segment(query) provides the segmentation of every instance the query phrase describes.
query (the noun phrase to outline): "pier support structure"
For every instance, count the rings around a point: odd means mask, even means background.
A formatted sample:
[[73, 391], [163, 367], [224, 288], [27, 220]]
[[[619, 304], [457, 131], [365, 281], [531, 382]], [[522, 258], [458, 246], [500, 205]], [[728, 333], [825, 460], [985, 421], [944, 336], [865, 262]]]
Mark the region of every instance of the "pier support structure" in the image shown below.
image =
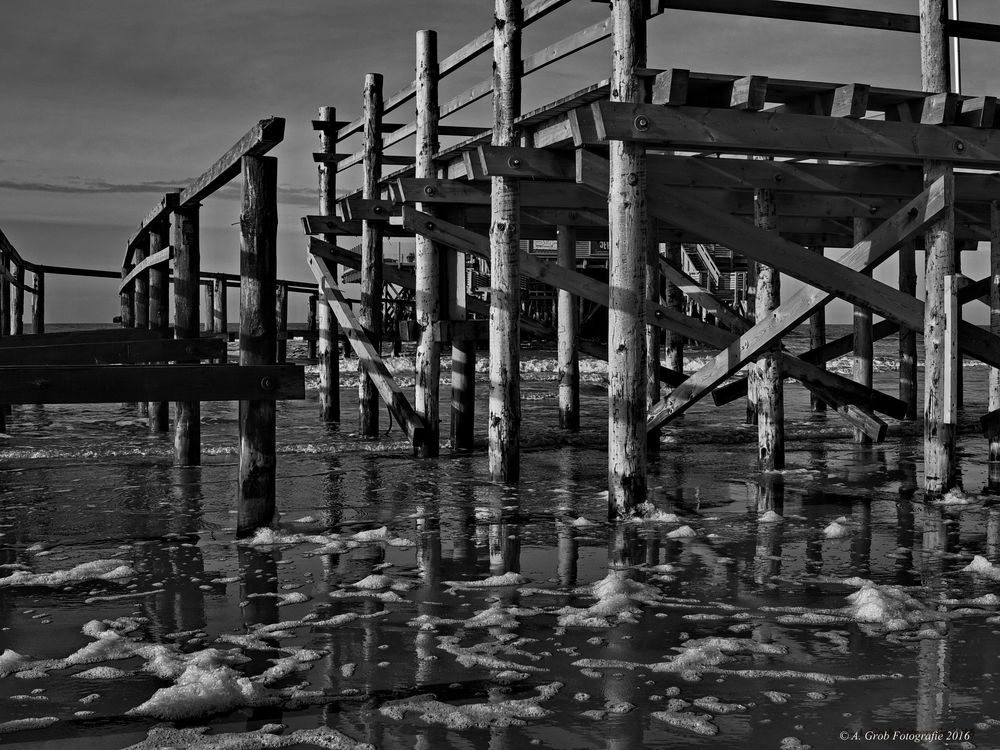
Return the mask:
[[[578, 431], [580, 424], [580, 413], [579, 333], [580, 319], [578, 298], [567, 290], [559, 289], [557, 301], [557, 321], [558, 329], [557, 352], [558, 359], [557, 368], [559, 380], [559, 422], [561, 430]], [[570, 270], [576, 270], [576, 233], [573, 227], [563, 225], [557, 228], [557, 249], [559, 265]]]
[[[317, 296], [320, 301], [317, 310], [317, 347], [319, 378], [319, 416], [323, 423], [337, 423], [341, 420], [340, 399], [340, 361], [337, 320], [320, 289]], [[336, 208], [336, 181], [337, 171], [335, 163], [319, 162], [318, 167], [319, 195], [319, 211], [321, 215], [334, 215]], [[336, 111], [334, 107], [324, 106], [319, 108], [319, 118], [326, 128], [319, 131], [322, 154], [333, 154], [336, 149]], [[334, 242], [337, 237], [325, 234], [326, 241]], [[334, 264], [333, 269], [335, 277], [339, 277], [339, 267]]]
[[[869, 388], [872, 388], [873, 376], [872, 310], [869, 306], [855, 304], [853, 312], [854, 355], [852, 369], [853, 380]], [[874, 224], [867, 218], [854, 217], [853, 223], [854, 241], [859, 244], [872, 230]], [[872, 444], [871, 436], [856, 426], [853, 431], [854, 442], [860, 444]], [[866, 271], [865, 276], [871, 276], [871, 271]]]
[[[360, 321], [368, 333], [369, 338], [377, 353], [381, 351], [382, 333], [383, 261], [382, 222], [365, 220], [362, 224], [362, 252]], [[383, 79], [380, 73], [368, 73], [365, 78], [363, 97], [363, 198], [369, 200], [379, 198], [382, 161], [382, 118], [383, 100], [382, 91]], [[365, 438], [378, 437], [379, 411], [379, 399], [374, 383], [364, 367], [358, 364], [359, 431]]]
[[[199, 277], [200, 271], [199, 204], [177, 207], [170, 213], [170, 244], [174, 250], [174, 328], [175, 338], [199, 338]], [[201, 461], [200, 448], [200, 403], [196, 401], [177, 401], [174, 406], [175, 416], [174, 449], [175, 463], [180, 466], [199, 465]]]

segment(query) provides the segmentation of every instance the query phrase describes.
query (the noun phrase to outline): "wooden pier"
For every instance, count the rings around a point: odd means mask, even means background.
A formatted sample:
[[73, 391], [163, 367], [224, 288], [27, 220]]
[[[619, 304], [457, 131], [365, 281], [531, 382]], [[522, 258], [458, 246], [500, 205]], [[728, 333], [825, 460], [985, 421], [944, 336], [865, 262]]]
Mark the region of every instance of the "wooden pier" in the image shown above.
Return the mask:
[[[486, 422], [489, 480], [516, 485], [521, 469], [520, 345], [523, 333], [552, 339], [558, 350], [560, 428], [580, 429], [580, 356], [595, 356], [608, 361], [608, 511], [612, 520], [640, 512], [663, 427], [710, 394], [717, 406], [747, 396], [747, 417], [758, 424], [757, 456], [762, 471], [784, 467], [784, 386], [789, 377], [810, 390], [813, 407], [845, 421], [860, 444], [885, 441], [893, 420], [916, 420], [916, 331], [924, 338], [925, 491], [935, 496], [961, 483], [954, 456], [962, 356], [992, 366], [988, 413], [982, 417], [991, 463], [1000, 462], [1000, 182], [1000, 117], [996, 98], [951, 90], [946, 51], [951, 37], [1000, 42], [1000, 26], [949, 20], [942, 0], [920, 0], [919, 16], [775, 0], [612, 0], [608, 17], [530, 55], [521, 53], [524, 29], [558, 11], [567, 17], [583, 0], [498, 0], [482, 34], [440, 59], [435, 31], [416, 33], [414, 77], [385, 97], [383, 73], [369, 72], [359, 84], [359, 102], [338, 102], [339, 111], [358, 110], [356, 120], [339, 120], [332, 105], [317, 109], [318, 214], [304, 217], [310, 282], [276, 278], [277, 181], [274, 149], [284, 138], [284, 119], [262, 119], [190, 185], [164, 194], [128, 239], [120, 272], [29, 263], [0, 233], [0, 404], [131, 401], [155, 432], [167, 431], [173, 401], [174, 459], [180, 466], [200, 463], [200, 402], [223, 399], [240, 401], [239, 533], [272, 523], [275, 511], [275, 401], [304, 397], [303, 369], [287, 363], [287, 338], [302, 333], [319, 365], [319, 424], [356, 420], [361, 439], [378, 437], [380, 400], [419, 456], [432, 460], [441, 453], [441, 351], [451, 343], [451, 450], [471, 451], [476, 422]], [[667, 12], [724, 14], [882, 30], [920, 36], [922, 90], [900, 90], [869, 82], [821, 82], [771, 78], [751, 72], [649, 68], [649, 21]], [[66, 334], [44, 334], [46, 278], [54, 273], [117, 279], [122, 329]], [[205, 272], [200, 263], [199, 206], [238, 175], [242, 175], [239, 274]], [[524, 79], [598, 43], [608, 43], [611, 76], [531, 111], [521, 111]], [[413, 305], [413, 318], [403, 321], [416, 344], [414, 393], [404, 391], [384, 363], [384, 306]], [[873, 389], [873, 341], [899, 335], [899, 397]], [[340, 402], [339, 340], [343, 337], [358, 359], [359, 414], [343, 414]], [[492, 74], [446, 101], [439, 101], [440, 82], [492, 53]], [[853, 335], [827, 342], [823, 307], [836, 297], [855, 305]], [[992, 274], [977, 281], [961, 275], [960, 253], [989, 241]], [[474, 413], [477, 343], [488, 343], [489, 414]], [[582, 304], [608, 309], [608, 342], [589, 341], [581, 335]], [[607, 280], [581, 272], [580, 243], [607, 244]], [[717, 354], [695, 373], [682, 372], [685, 340], [710, 346]], [[308, 295], [309, 330], [289, 330], [287, 305], [291, 294]], [[413, 265], [386, 263], [382, 246], [388, 237], [413, 242]], [[987, 299], [993, 312], [989, 331], [962, 320], [962, 304]], [[457, 114], [492, 96], [492, 119], [478, 125], [452, 124]], [[782, 341], [803, 323], [811, 327], [811, 349], [792, 353]], [[551, 289], [549, 318], [532, 317], [531, 288]], [[872, 278], [872, 270], [895, 255], [900, 267], [896, 286]], [[228, 288], [240, 289], [238, 334], [229, 330]], [[853, 355], [851, 379], [825, 370], [828, 360]], [[349, 300], [342, 287], [346, 274], [358, 274], [359, 300]], [[926, 271], [923, 295], [916, 294], [916, 257], [922, 252]], [[24, 334], [25, 293], [33, 296], [33, 334]], [[239, 338], [239, 364], [227, 363], [228, 336]], [[358, 185], [338, 192], [338, 175], [360, 173]], [[781, 273], [806, 285], [782, 295]], [[824, 254], [827, 248], [847, 249], [837, 261]], [[475, 279], [489, 279], [485, 299]]]

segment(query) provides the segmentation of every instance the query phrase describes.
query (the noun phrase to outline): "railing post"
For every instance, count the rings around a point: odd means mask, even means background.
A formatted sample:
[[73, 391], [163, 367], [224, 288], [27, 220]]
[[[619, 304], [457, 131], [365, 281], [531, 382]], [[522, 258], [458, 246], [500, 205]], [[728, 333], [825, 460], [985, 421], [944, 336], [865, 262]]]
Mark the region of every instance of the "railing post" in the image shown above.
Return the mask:
[[[580, 319], [578, 297], [563, 289], [559, 289], [557, 295], [557, 340], [559, 387], [558, 391], [559, 421], [561, 430], [577, 431], [580, 425], [579, 356], [578, 351]], [[576, 270], [576, 228], [561, 225], [557, 227], [557, 260], [559, 265], [572, 270]]]
[[[144, 272], [137, 275], [133, 281], [134, 295], [134, 328], [149, 330], [149, 289], [148, 272]], [[147, 248], [137, 246], [134, 251], [134, 261], [137, 265], [147, 258]], [[148, 401], [140, 401], [137, 405], [137, 412], [139, 417], [148, 419], [149, 411]]]
[[[223, 339], [227, 346], [229, 341], [228, 320], [228, 306], [227, 283], [225, 277], [219, 276], [213, 280], [214, 291], [213, 298], [213, 322], [214, 332], [223, 334]], [[228, 359], [227, 355], [219, 359], [219, 364], [226, 364]]]
[[[924, 339], [925, 349], [924, 450], [925, 492], [937, 496], [954, 486], [958, 480], [954, 458], [957, 417], [956, 366], [959, 360], [957, 342], [958, 311], [955, 298], [954, 215], [954, 174], [949, 162], [925, 162], [925, 183], [929, 184], [942, 177], [948, 184], [948, 204], [942, 215], [928, 227], [925, 237], [926, 254]], [[949, 91], [948, 53], [943, 21], [945, 14], [944, 0], [919, 0], [922, 89], [931, 92]]]
[[[151, 267], [149, 271], [149, 307], [148, 320], [150, 330], [159, 332], [169, 330], [169, 308], [170, 288], [168, 275], [169, 261]], [[150, 402], [148, 406], [148, 426], [150, 431], [156, 433], [166, 433], [169, 428], [169, 402]], [[163, 222], [149, 229], [149, 254], [152, 255], [161, 251], [168, 246], [168, 228]]]
[[276, 318], [277, 338], [276, 358], [278, 363], [285, 363], [287, 359], [288, 325], [288, 288], [287, 284], [282, 283], [277, 285], [276, 292], [275, 314]]
[[[519, 186], [517, 178], [492, 176], [490, 240], [491, 259], [490, 330], [490, 378], [488, 435], [489, 441], [488, 458], [491, 480], [516, 485], [520, 472], [520, 375], [519, 328], [520, 300], [519, 249]], [[521, 41], [523, 14], [521, 0], [496, 0], [493, 51], [493, 106], [494, 124], [491, 143], [495, 146], [517, 146], [518, 142], [515, 120], [521, 112]]]
[[[327, 423], [340, 421], [340, 388], [338, 324], [329, 305], [324, 301], [319, 304], [317, 312], [320, 420]], [[336, 164], [321, 162], [318, 166], [319, 180], [319, 211], [321, 215], [333, 215], [336, 211]], [[336, 150], [336, 132], [321, 130], [320, 135], [322, 153], [333, 154]], [[336, 111], [334, 107], [319, 107], [319, 118], [324, 122], [333, 124], [336, 120]], [[339, 267], [335, 265], [333, 269], [334, 276], [339, 279]], [[336, 236], [326, 235], [326, 241], [336, 242]]]
[[316, 294], [310, 294], [308, 298], [308, 305], [307, 328], [309, 333], [308, 340], [308, 357], [311, 361], [317, 358], [317, 335], [318, 331], [317, 322], [318, 298]]
[[25, 270], [23, 265], [17, 264], [15, 268], [15, 280], [16, 284], [14, 294], [13, 316], [12, 323], [12, 333], [15, 335], [22, 335], [24, 331], [24, 292]]
[[[608, 512], [611, 520], [631, 516], [646, 499], [646, 467], [647, 463], [646, 402], [645, 276], [648, 255], [646, 205], [646, 165], [645, 146], [636, 142], [610, 141], [609, 227], [610, 241], [609, 276], [610, 284], [608, 358], [609, 431]], [[644, 85], [635, 70], [646, 65], [645, 9], [648, 4], [642, 0], [613, 0], [611, 12], [614, 26], [611, 87], [611, 101], [640, 103], [644, 100]]]
[[[380, 353], [382, 338], [382, 299], [383, 295], [382, 270], [382, 223], [365, 220], [362, 224], [362, 258], [359, 321], [366, 330], [376, 351]], [[379, 197], [378, 181], [381, 177], [382, 155], [382, 75], [370, 72], [365, 78], [363, 101], [364, 130], [363, 135], [363, 199], [375, 199]], [[378, 437], [379, 398], [373, 382], [359, 361], [358, 367], [359, 429], [362, 436], [372, 438]]]
[[[415, 366], [415, 410], [425, 420], [427, 427], [424, 442], [417, 448], [422, 458], [439, 456], [440, 420], [440, 345], [435, 339], [435, 328], [441, 316], [441, 254], [439, 248], [428, 238], [418, 235], [415, 242], [416, 312], [419, 334]], [[416, 151], [415, 178], [432, 178], [436, 176], [433, 159], [438, 150], [438, 108], [437, 93], [438, 73], [436, 32], [429, 30], [417, 31], [416, 66]], [[417, 209], [434, 216], [433, 206], [419, 203]]]
[[200, 315], [202, 319], [202, 333], [210, 334], [215, 332], [214, 303], [214, 281], [211, 279], [205, 279], [200, 281], [199, 285], [201, 290], [201, 306]]
[[[276, 280], [277, 192], [277, 160], [272, 157], [244, 156], [242, 160], [243, 185], [242, 208], [240, 220], [241, 232], [240, 365], [269, 365], [275, 363], [276, 341], [275, 298]], [[240, 401], [239, 414], [240, 446], [237, 535], [244, 536], [271, 523], [275, 514], [276, 413], [274, 400]]]
[[34, 295], [32, 313], [32, 333], [37, 334], [44, 333], [45, 303], [45, 275], [43, 271], [34, 270]]
[[[174, 280], [175, 338], [197, 338], [199, 334], [199, 284], [200, 262], [199, 225], [199, 205], [175, 208], [171, 214], [170, 244], [174, 247]], [[196, 401], [180, 401], [175, 403], [175, 463], [181, 466], [200, 465], [200, 403]]]

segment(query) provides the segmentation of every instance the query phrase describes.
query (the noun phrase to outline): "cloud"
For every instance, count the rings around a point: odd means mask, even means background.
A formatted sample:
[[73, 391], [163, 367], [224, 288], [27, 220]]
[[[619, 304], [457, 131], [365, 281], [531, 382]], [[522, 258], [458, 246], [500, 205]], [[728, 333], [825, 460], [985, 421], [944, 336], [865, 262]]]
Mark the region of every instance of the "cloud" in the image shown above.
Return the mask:
[[112, 183], [98, 179], [84, 180], [75, 179], [62, 183], [7, 180], [0, 180], [0, 188], [31, 192], [68, 193], [72, 194], [131, 193], [142, 193], [159, 194], [178, 189], [176, 184], [157, 181], [153, 181], [137, 183]]

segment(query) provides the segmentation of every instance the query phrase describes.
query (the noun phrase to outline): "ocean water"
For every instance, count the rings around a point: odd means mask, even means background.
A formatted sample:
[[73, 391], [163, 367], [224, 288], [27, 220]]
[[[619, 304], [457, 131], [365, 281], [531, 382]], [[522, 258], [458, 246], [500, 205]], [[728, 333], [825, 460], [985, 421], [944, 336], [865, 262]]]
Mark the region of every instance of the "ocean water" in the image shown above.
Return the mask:
[[[352, 435], [356, 411], [355, 362], [341, 362], [344, 423], [333, 427], [317, 424], [316, 368], [307, 366], [307, 400], [278, 404], [278, 525], [243, 543], [235, 539], [236, 411], [233, 403], [204, 404], [202, 467], [174, 468], [170, 435], [151, 435], [133, 407], [122, 405], [15, 407], [0, 443], [0, 746], [90, 748], [158, 747], [599, 748], [692, 747], [831, 748], [854, 740], [883, 747], [1000, 748], [1000, 702], [993, 676], [1000, 668], [1000, 515], [987, 486], [986, 446], [976, 422], [985, 409], [988, 368], [967, 364], [958, 449], [965, 492], [946, 505], [922, 503], [922, 439], [918, 426], [891, 421], [884, 445], [856, 446], [837, 415], [809, 413], [807, 392], [786, 383], [788, 470], [764, 475], [755, 470], [755, 428], [742, 425], [743, 401], [716, 409], [708, 399], [665, 428], [659, 453], [650, 456], [648, 519], [619, 525], [606, 523], [606, 371], [602, 362], [583, 362], [582, 431], [570, 436], [558, 432], [554, 352], [529, 348], [524, 352], [522, 482], [516, 490], [489, 483], [484, 452], [425, 461], [413, 458], [397, 427], [373, 442]], [[896, 339], [876, 345], [876, 386], [895, 393]], [[485, 446], [485, 361], [477, 392], [481, 446]], [[412, 386], [412, 360], [389, 361], [401, 382]], [[710, 353], [692, 349], [684, 369], [695, 370]], [[805, 349], [803, 340], [790, 337], [789, 350]], [[831, 368], [849, 372], [846, 358]]]

